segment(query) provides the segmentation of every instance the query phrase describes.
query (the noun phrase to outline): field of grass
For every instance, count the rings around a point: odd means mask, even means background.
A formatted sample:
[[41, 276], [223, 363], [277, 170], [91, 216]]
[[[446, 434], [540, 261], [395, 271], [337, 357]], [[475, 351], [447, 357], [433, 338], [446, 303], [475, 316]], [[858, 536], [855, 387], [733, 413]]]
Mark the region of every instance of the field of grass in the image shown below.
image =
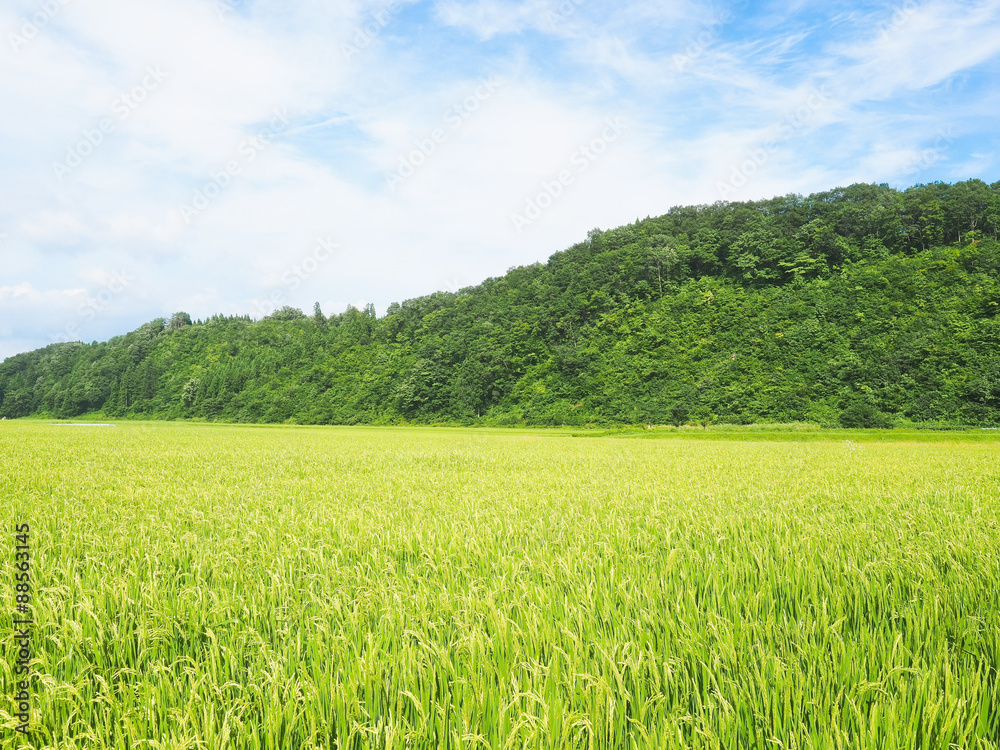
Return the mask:
[[[112, 428], [56, 427], [40, 422], [0, 423], [0, 640], [0, 746], [45, 748], [596, 748], [912, 748], [997, 750], [1000, 738], [1000, 435], [793, 434], [733, 434], [713, 441], [686, 435], [574, 437], [572, 431], [268, 427], [127, 423]], [[13, 733], [14, 525], [32, 524], [35, 628], [31, 742]]]

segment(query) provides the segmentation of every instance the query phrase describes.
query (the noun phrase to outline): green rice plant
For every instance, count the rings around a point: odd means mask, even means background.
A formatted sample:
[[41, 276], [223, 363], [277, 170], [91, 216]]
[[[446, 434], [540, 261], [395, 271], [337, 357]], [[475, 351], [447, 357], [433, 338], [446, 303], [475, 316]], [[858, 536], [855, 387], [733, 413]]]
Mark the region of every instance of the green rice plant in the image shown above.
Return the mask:
[[36, 422], [5, 422], [0, 429], [0, 521], [12, 554], [14, 524], [32, 524], [34, 642], [31, 741], [16, 736], [11, 712], [13, 567], [0, 571], [0, 729], [5, 747], [66, 748], [700, 748], [961, 748], [1000, 749], [1000, 437], [872, 432], [864, 442], [848, 433], [730, 433], [724, 440], [685, 435], [574, 438], [572, 432], [383, 428], [307, 428], [125, 423], [114, 428], [65, 430]]

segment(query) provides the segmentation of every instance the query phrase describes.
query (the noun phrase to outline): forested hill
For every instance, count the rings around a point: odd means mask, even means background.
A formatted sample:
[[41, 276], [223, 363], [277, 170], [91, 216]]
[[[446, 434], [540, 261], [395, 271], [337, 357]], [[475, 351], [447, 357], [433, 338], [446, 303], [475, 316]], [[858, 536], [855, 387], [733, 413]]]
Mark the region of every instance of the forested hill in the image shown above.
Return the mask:
[[718, 422], [811, 421], [825, 425], [874, 426], [916, 422], [1000, 425], [1000, 183], [972, 182], [922, 185], [902, 191], [862, 184], [804, 197], [792, 195], [764, 201], [672, 208], [667, 214], [588, 237], [544, 263], [518, 268], [457, 293], [437, 293], [391, 306], [384, 317], [353, 309], [332, 317], [285, 308], [262, 320], [219, 316], [193, 323], [185, 313], [153, 321], [126, 335], [99, 344], [56, 344], [0, 363], [0, 413], [9, 418], [37, 415], [66, 418], [94, 412], [115, 418], [203, 418], [226, 421], [323, 423], [448, 422], [502, 424], [664, 423], [708, 418]]

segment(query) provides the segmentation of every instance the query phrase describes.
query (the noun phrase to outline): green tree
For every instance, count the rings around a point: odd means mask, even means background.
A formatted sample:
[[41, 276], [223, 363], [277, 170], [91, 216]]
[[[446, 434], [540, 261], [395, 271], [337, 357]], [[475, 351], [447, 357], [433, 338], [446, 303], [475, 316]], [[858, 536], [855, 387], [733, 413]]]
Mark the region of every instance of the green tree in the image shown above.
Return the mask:
[[184, 407], [189, 408], [195, 404], [201, 385], [201, 379], [196, 377], [188, 380], [185, 384], [182, 393], [181, 399]]
[[167, 326], [168, 330], [175, 331], [187, 326], [193, 325], [190, 315], [185, 312], [177, 312], [172, 315], [168, 325]]
[[326, 326], [327, 322], [327, 319], [322, 310], [319, 302], [318, 301], [314, 303], [313, 312], [313, 320], [316, 325], [321, 328]]
[[671, 424], [679, 428], [686, 424], [690, 414], [690, 410], [688, 406], [682, 402], [676, 402], [669, 408], [669, 416]]

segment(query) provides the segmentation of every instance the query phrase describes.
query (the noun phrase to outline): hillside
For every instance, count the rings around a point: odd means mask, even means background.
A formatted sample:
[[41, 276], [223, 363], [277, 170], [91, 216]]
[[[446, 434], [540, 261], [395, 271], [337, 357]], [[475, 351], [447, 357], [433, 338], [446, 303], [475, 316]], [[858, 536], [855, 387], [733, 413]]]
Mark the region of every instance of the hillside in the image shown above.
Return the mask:
[[286, 308], [262, 320], [218, 316], [198, 322], [180, 313], [106, 342], [59, 344], [9, 358], [0, 365], [0, 414], [8, 418], [38, 415], [66, 418], [93, 412], [116, 418], [200, 418], [231, 421], [357, 424], [401, 421], [506, 424], [662, 423], [692, 418], [735, 423], [808, 420], [826, 425], [881, 426], [905, 421], [1000, 425], [1000, 183], [924, 184], [901, 191], [865, 183], [805, 197], [793, 195], [762, 201], [678, 208], [618, 229], [588, 232], [586, 240], [552, 256], [547, 263], [521, 267], [456, 293], [437, 293], [390, 306], [385, 316], [352, 309], [333, 317]]

